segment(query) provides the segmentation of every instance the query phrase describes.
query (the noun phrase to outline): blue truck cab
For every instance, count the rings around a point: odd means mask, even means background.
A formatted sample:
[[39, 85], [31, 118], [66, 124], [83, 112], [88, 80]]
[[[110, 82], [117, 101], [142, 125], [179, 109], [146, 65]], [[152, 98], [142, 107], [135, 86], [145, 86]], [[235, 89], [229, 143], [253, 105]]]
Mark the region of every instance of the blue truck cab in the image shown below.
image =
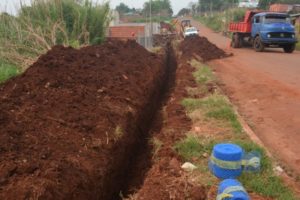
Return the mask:
[[254, 49], [259, 52], [263, 51], [265, 47], [273, 47], [282, 48], [287, 53], [292, 53], [295, 49], [297, 41], [295, 29], [291, 22], [290, 18], [288, 14], [271, 12], [264, 12], [253, 15], [252, 22], [251, 36], [253, 44]]

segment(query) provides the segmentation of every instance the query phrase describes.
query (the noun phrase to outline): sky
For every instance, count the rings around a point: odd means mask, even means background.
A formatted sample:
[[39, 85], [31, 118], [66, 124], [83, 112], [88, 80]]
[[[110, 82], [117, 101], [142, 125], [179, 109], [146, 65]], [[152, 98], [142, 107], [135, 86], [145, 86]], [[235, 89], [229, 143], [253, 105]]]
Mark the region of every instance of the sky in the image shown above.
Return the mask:
[[[16, 8], [17, 8], [21, 7], [19, 5], [20, 0], [0, 0], [0, 10], [1, 12], [5, 11], [9, 13], [14, 14], [16, 13]], [[145, 0], [110, 0], [111, 7], [114, 8], [122, 2], [128, 5], [129, 7], [142, 8], [144, 3], [147, 1]], [[185, 7], [190, 3], [188, 2], [195, 2], [198, 0], [170, 0], [171, 2], [174, 13], [175, 14], [177, 14], [179, 10]], [[32, 1], [30, 0], [21, 0], [23, 3], [28, 4]], [[93, 0], [93, 1], [97, 2], [101, 2], [104, 0]]]

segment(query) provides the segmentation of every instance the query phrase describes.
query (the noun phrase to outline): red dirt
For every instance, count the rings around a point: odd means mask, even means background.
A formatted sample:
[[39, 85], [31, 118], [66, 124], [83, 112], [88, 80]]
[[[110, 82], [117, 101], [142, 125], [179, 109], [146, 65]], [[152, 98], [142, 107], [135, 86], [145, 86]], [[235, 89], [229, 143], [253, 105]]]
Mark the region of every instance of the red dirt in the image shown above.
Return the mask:
[[56, 46], [45, 55], [41, 56], [38, 61], [20, 76], [12, 79], [0, 86], [0, 122], [1, 126], [0, 137], [0, 199], [116, 199], [119, 192], [122, 188], [122, 182], [132, 159], [131, 155], [134, 150], [137, 141], [148, 128], [147, 124], [156, 108], [162, 83], [165, 67], [162, 57], [148, 52], [142, 47], [133, 41], [108, 41], [104, 45], [87, 47], [78, 50]]
[[184, 59], [185, 58], [190, 58], [199, 56], [202, 60], [204, 62], [209, 61], [215, 59], [226, 58], [224, 57], [232, 56], [232, 54], [227, 54], [226, 52], [219, 48], [215, 45], [207, 40], [207, 38], [198, 36], [191, 36], [193, 37], [188, 37], [184, 39], [184, 40], [180, 45], [180, 50], [182, 51]]
[[215, 45], [207, 40], [207, 38], [198, 36], [191, 36], [193, 37], [188, 37], [184, 39], [184, 40], [180, 45], [180, 50], [182, 51], [183, 57], [190, 57], [190, 58], [199, 56], [202, 60], [204, 62], [209, 61], [215, 59], [226, 58], [224, 57], [232, 56], [232, 54], [227, 54], [226, 52], [219, 48]]

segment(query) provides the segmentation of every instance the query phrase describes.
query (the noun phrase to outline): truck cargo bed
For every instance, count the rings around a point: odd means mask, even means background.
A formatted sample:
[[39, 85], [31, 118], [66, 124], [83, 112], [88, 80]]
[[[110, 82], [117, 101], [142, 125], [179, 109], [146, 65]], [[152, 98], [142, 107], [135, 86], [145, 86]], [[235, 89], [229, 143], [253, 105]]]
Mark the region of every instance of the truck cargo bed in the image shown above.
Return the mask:
[[229, 24], [229, 31], [232, 32], [248, 33], [251, 33], [251, 25], [252, 24], [243, 22], [233, 23], [233, 22]]

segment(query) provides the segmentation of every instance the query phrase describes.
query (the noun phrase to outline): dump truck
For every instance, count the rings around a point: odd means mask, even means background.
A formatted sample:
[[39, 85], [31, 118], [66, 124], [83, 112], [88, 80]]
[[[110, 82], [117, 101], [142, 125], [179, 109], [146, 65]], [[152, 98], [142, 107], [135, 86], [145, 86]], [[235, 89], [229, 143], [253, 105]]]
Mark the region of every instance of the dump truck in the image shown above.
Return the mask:
[[229, 25], [229, 30], [232, 34], [231, 46], [234, 48], [241, 48], [244, 44], [249, 43], [252, 45], [255, 51], [260, 52], [264, 51], [265, 48], [283, 48], [284, 52], [288, 53], [292, 53], [295, 49], [297, 41], [295, 30], [294, 26], [291, 23], [289, 15], [284, 13], [271, 12], [259, 11], [252, 11], [248, 10], [245, 14], [244, 21], [242, 22], [231, 22]]

